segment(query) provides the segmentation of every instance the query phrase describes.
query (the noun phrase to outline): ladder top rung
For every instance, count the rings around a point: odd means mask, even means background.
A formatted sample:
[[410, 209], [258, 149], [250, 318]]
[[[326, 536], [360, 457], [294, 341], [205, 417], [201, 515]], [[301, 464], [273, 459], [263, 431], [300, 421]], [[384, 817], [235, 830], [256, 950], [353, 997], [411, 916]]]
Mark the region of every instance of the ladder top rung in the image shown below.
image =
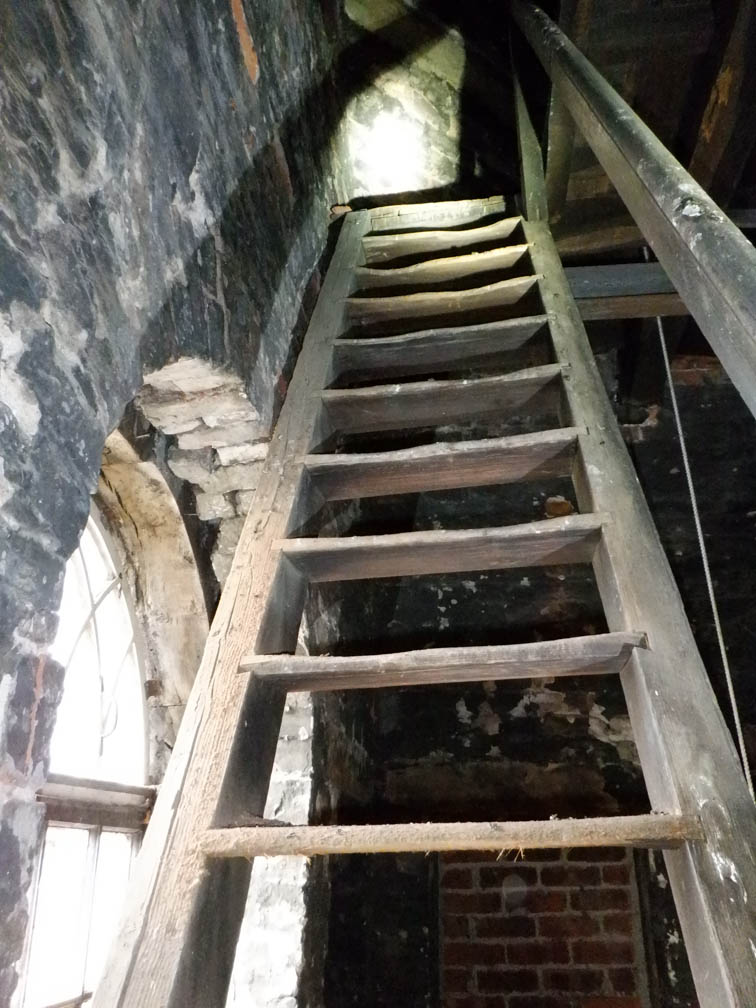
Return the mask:
[[225, 828], [206, 831], [200, 840], [201, 849], [207, 857], [218, 858], [294, 855], [306, 856], [366, 853], [479, 850], [510, 851], [539, 849], [611, 846], [659, 848], [676, 848], [687, 842], [703, 839], [703, 832], [698, 817], [654, 813], [644, 815], [520, 822], [417, 823], [344, 826], [267, 826]]
[[618, 673], [624, 668], [634, 648], [646, 646], [646, 637], [642, 633], [615, 632], [578, 637], [511, 645], [434, 648], [385, 654], [350, 656], [250, 655], [241, 660], [240, 671], [283, 687], [288, 691], [341, 690], [563, 676]]

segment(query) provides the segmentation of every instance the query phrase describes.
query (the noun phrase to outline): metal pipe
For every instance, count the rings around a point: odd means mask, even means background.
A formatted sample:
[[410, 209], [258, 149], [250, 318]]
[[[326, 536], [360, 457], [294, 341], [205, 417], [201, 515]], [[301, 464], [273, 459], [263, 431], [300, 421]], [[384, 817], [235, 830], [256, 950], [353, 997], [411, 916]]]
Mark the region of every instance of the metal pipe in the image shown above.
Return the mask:
[[603, 167], [666, 272], [752, 413], [756, 416], [756, 250], [620, 96], [540, 8], [524, 0], [512, 0], [513, 15], [551, 79], [554, 88]]

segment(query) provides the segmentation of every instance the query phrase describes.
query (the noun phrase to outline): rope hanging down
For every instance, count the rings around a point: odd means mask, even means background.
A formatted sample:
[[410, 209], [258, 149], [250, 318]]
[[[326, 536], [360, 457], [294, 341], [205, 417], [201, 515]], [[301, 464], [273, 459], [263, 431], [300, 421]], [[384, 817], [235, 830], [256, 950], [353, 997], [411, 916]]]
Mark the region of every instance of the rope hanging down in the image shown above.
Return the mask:
[[[656, 320], [674, 417], [678, 435], [683, 465], [687, 483], [710, 604], [730, 701], [744, 774], [752, 799], [756, 800], [756, 795], [749, 765], [739, 710], [737, 702], [719, 614], [701, 522], [696, 494], [672, 376], [668, 351], [666, 345], [662, 320], [657, 315]], [[647, 261], [649, 257], [647, 248], [643, 252]]]

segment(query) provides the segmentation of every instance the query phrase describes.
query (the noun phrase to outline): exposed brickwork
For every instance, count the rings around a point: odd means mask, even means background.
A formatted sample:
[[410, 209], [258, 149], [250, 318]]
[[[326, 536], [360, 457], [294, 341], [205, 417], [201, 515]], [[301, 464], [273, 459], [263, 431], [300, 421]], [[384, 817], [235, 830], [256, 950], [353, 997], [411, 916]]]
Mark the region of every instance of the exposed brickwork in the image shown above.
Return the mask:
[[643, 976], [634, 916], [632, 861], [626, 849], [606, 848], [598, 850], [542, 851], [530, 856], [466, 853], [444, 855], [441, 868], [443, 1008], [642, 1008]]

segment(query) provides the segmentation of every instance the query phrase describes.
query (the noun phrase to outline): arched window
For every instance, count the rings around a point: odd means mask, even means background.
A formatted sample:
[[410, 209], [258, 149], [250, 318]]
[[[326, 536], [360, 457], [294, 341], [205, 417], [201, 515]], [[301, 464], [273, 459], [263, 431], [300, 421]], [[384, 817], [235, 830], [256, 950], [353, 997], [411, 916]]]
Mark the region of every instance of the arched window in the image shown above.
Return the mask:
[[85, 1003], [98, 981], [117, 921], [133, 860], [139, 844], [151, 793], [146, 784], [147, 736], [141, 647], [123, 569], [119, 568], [96, 512], [89, 520], [78, 547], [67, 564], [57, 637], [50, 652], [65, 668], [64, 689], [51, 744], [50, 774], [43, 795], [48, 811], [44, 848], [34, 897], [32, 928], [25, 973], [22, 1008], [42, 1008], [63, 1003], [71, 1006]]

